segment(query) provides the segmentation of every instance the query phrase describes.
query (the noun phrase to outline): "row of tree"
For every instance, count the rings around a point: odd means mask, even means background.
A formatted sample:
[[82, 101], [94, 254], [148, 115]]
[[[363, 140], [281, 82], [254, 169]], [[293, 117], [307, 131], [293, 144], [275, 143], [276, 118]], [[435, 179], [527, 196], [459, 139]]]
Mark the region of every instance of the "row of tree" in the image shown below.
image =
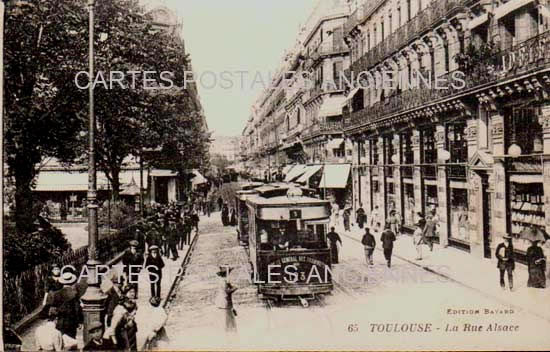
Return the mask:
[[[183, 88], [185, 71], [190, 65], [181, 39], [155, 27], [151, 18], [135, 0], [96, 1], [95, 12], [94, 37], [96, 72], [101, 71], [107, 80], [113, 71], [141, 73], [122, 76], [123, 86], [99, 79], [94, 91], [97, 124], [96, 138], [97, 166], [110, 179], [115, 199], [120, 191], [118, 176], [128, 156], [140, 156], [151, 166], [183, 171], [193, 168], [208, 169], [208, 148], [210, 136], [202, 127], [202, 112], [196, 101], [195, 91]], [[88, 91], [79, 87], [87, 84], [87, 76], [77, 73], [88, 70], [88, 13], [85, 0], [41, 0], [37, 1], [7, 3], [5, 23], [5, 100], [4, 151], [9, 173], [15, 184], [15, 222], [18, 233], [27, 233], [32, 227], [33, 183], [37, 175], [39, 163], [47, 157], [54, 157], [65, 163], [85, 163], [87, 159]], [[151, 91], [143, 82], [144, 71], [169, 72], [175, 88]], [[78, 86], [75, 77], [80, 77]]]

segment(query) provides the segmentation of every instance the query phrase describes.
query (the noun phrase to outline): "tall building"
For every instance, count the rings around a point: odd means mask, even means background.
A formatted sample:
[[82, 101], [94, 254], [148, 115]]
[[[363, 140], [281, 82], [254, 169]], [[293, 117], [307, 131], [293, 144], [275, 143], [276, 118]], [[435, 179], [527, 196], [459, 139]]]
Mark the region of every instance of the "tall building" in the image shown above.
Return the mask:
[[[470, 251], [474, 256], [489, 258], [503, 235], [509, 233], [516, 235], [530, 227], [550, 231], [550, 138], [549, 68], [550, 58], [549, 6], [546, 1], [526, 0], [369, 0], [352, 2], [353, 11], [345, 26], [345, 36], [351, 50], [351, 65], [345, 76], [351, 79], [360, 75], [369, 89], [350, 89], [347, 105], [344, 109], [344, 133], [353, 145], [353, 175], [354, 207], [361, 203], [367, 212], [377, 205], [382, 209], [381, 216], [386, 218], [393, 209], [401, 214], [404, 226], [411, 228], [418, 219], [418, 214], [436, 213], [440, 224], [439, 243]], [[520, 257], [526, 253], [527, 241], [517, 240], [515, 244]], [[401, 82], [394, 85], [384, 84], [390, 80]]]
[[235, 162], [240, 160], [241, 141], [241, 137], [227, 136], [213, 136], [212, 141], [210, 145], [210, 155], [212, 156], [217, 155], [225, 157], [229, 162]]
[[[243, 132], [243, 157], [251, 168], [257, 172], [256, 178], [271, 179], [282, 171], [284, 166], [295, 164], [301, 165], [302, 175], [306, 173], [312, 177], [320, 168], [312, 164], [342, 163], [351, 162], [351, 150], [346, 151], [343, 135], [342, 122], [342, 104], [345, 99], [344, 90], [338, 75], [349, 65], [349, 50], [344, 41], [344, 25], [349, 15], [350, 7], [346, 1], [318, 1], [313, 11], [298, 34], [295, 44], [285, 54], [271, 84], [274, 89], [267, 89], [257, 100], [252, 109], [251, 115]], [[340, 201], [344, 202], [345, 192], [338, 192]], [[305, 183], [310, 183], [309, 178], [304, 178]], [[342, 189], [348, 184], [345, 180]], [[309, 170], [305, 164], [311, 164]]]

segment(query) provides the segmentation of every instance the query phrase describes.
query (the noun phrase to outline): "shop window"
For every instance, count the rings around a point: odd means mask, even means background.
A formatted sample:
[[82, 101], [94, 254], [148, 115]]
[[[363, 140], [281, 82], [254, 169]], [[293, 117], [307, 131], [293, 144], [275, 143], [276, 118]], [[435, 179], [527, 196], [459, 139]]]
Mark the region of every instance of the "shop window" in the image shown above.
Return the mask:
[[522, 182], [531, 182], [531, 180], [536, 175], [519, 174], [511, 176], [517, 179], [518, 182], [510, 182], [510, 194], [511, 228], [512, 232], [517, 239], [514, 241], [516, 249], [526, 251], [530, 244], [529, 241], [518, 238], [521, 231], [528, 227], [533, 226], [540, 227], [543, 231], [545, 226], [544, 197], [543, 184], [538, 182], [534, 183], [519, 183]]
[[384, 137], [384, 163], [387, 164], [393, 164], [392, 157], [395, 153], [394, 148], [392, 141], [393, 141], [393, 135], [389, 135]]
[[379, 155], [377, 142], [376, 140], [372, 140], [370, 141], [371, 149], [370, 147], [371, 155], [370, 157], [371, 165], [377, 165], [379, 160]]
[[[427, 128], [421, 131], [421, 159], [423, 164], [437, 164], [437, 151], [435, 139], [435, 128]], [[424, 176], [430, 178], [435, 178], [436, 174], [436, 167], [429, 165], [424, 165], [423, 168], [424, 172]]]
[[414, 153], [412, 147], [412, 132], [408, 132], [401, 135], [402, 160], [403, 164], [413, 164], [414, 162]]
[[438, 199], [437, 186], [433, 185], [426, 185], [425, 192], [425, 204], [424, 215], [427, 216], [432, 210], [437, 209], [438, 205]]
[[413, 184], [405, 183], [403, 188], [404, 196], [403, 194], [404, 210], [403, 219], [405, 224], [412, 227], [415, 223], [415, 206], [414, 189]]
[[[466, 163], [468, 156], [467, 141], [465, 137], [465, 132], [466, 124], [462, 122], [446, 125], [446, 139], [447, 149], [450, 153], [450, 163]], [[451, 165], [448, 170], [450, 177], [466, 178], [466, 167], [458, 165]]]
[[519, 145], [522, 151], [522, 154], [528, 154], [543, 153], [543, 136], [542, 127], [538, 120], [537, 109], [532, 107], [528, 107], [526, 108], [514, 108], [507, 112], [509, 115], [507, 119], [509, 126], [507, 136], [507, 147], [513, 144]]
[[468, 195], [466, 189], [452, 188], [450, 190], [450, 208], [451, 226], [450, 237], [460, 241], [469, 242], [468, 219]]

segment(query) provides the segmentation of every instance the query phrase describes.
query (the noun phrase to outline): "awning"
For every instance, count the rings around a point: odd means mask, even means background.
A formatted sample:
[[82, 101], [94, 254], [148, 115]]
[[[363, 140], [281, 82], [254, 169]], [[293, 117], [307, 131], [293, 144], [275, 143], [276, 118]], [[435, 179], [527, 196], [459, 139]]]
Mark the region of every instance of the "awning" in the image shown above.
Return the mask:
[[299, 177], [304, 173], [305, 173], [307, 167], [306, 165], [298, 164], [300, 165], [295, 165], [295, 166], [285, 177], [285, 182], [290, 182]]
[[324, 168], [322, 177], [319, 184], [319, 188], [344, 188], [347, 186], [348, 182], [351, 165], [349, 164], [333, 164], [331, 165], [325, 165]]
[[176, 177], [178, 174], [178, 172], [176, 171], [161, 169], [153, 169], [150, 174], [150, 176], [155, 177]]
[[342, 105], [345, 100], [345, 96], [334, 96], [332, 97], [325, 98], [323, 102], [319, 111], [318, 116], [319, 117], [337, 116], [342, 114]]
[[533, 3], [533, 0], [511, 0], [495, 9], [495, 19], [497, 20], [522, 7], [531, 3]]
[[285, 176], [294, 166], [295, 165], [287, 165], [283, 168], [282, 172]]
[[510, 175], [510, 182], [518, 183], [523, 184], [539, 183], [543, 183], [543, 178], [542, 174], [530, 174], [532, 175], [526, 174], [512, 174], [514, 175]]
[[197, 170], [193, 170], [192, 172], [194, 176], [191, 180], [191, 182], [193, 186], [201, 184], [207, 183], [208, 180]]
[[305, 173], [296, 180], [295, 182], [302, 183], [307, 183], [309, 180], [309, 178], [316, 174], [322, 167], [321, 165], [314, 165], [312, 166], [307, 166], [306, 169]]
[[[88, 173], [84, 171], [47, 170], [39, 172], [36, 183], [35, 191], [88, 191]], [[119, 180], [122, 191], [131, 184], [133, 179], [138, 188], [140, 183], [139, 170], [122, 170], [119, 175]], [[106, 176], [103, 172], [97, 172], [97, 190], [108, 190], [110, 186]], [[147, 177], [148, 173], [144, 169], [144, 188], [147, 188]]]
[[331, 150], [334, 149], [339, 149], [342, 144], [344, 141], [344, 139], [342, 138], [337, 138], [330, 140], [327, 144], [327, 149]]
[[488, 19], [488, 15], [489, 14], [485, 13], [484, 14], [475, 18], [468, 23], [468, 28], [471, 30], [486, 22]]
[[359, 87], [355, 88], [347, 95], [342, 103], [342, 107], [348, 104], [355, 96], [359, 91], [363, 89], [362, 87]]

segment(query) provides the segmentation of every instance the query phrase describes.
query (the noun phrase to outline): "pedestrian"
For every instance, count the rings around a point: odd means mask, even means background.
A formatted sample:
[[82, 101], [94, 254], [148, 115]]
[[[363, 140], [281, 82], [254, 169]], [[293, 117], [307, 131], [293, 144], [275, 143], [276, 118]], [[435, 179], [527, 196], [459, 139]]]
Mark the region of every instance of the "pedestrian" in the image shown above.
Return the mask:
[[188, 245], [190, 242], [191, 233], [192, 229], [192, 223], [191, 216], [186, 212], [185, 218], [184, 221], [184, 231], [182, 245], [182, 249], [183, 247], [183, 245]]
[[379, 208], [378, 205], [375, 205], [375, 206], [371, 213], [370, 218], [370, 225], [371, 229], [374, 229], [374, 226], [380, 221], [379, 216], [380, 216], [379, 212]]
[[396, 211], [394, 210], [392, 210], [388, 219], [387, 222], [390, 226], [390, 228], [395, 235], [397, 236], [399, 234], [399, 230], [400, 220]]
[[437, 227], [436, 210], [432, 209], [428, 215], [426, 219], [426, 224], [424, 228], [424, 232], [423, 235], [427, 245], [430, 247], [430, 251], [433, 251], [433, 245], [437, 236], [436, 237]]
[[222, 207], [224, 203], [223, 199], [220, 195], [220, 197], [218, 197], [217, 201], [219, 210], [222, 211]]
[[380, 240], [381, 240], [385, 258], [387, 262], [387, 265], [390, 269], [391, 265], [391, 259], [393, 248], [394, 242], [396, 239], [395, 233], [391, 230], [391, 224], [387, 223], [383, 232], [382, 233]]
[[106, 339], [103, 337], [104, 331], [104, 325], [98, 321], [94, 321], [89, 324], [88, 328], [88, 332], [90, 339], [88, 343], [84, 346], [83, 351], [112, 351], [117, 349], [117, 346], [110, 339]]
[[237, 222], [236, 217], [236, 213], [235, 208], [232, 207], [230, 211], [230, 225], [232, 226], [236, 226]]
[[351, 216], [350, 209], [348, 208], [343, 211], [343, 221], [345, 233], [350, 231], [350, 218]]
[[137, 330], [137, 326], [135, 322], [135, 316], [137, 308], [136, 303], [124, 298], [116, 307], [113, 314], [112, 324], [105, 330], [104, 337], [111, 340], [116, 346], [116, 350], [137, 351], [137, 342], [136, 338]]
[[545, 277], [546, 260], [542, 248], [538, 245], [539, 241], [532, 241], [531, 246], [527, 249], [526, 256], [527, 261], [528, 265], [528, 279], [527, 286], [535, 288], [546, 288], [546, 275]]
[[64, 295], [64, 302], [57, 307], [58, 311], [58, 321], [57, 326], [63, 335], [66, 335], [73, 339], [76, 339], [78, 329], [83, 322], [84, 318], [82, 309], [80, 304], [80, 300], [76, 289], [73, 285], [77, 279], [76, 275], [67, 271], [61, 276], [60, 281], [63, 285]]
[[211, 215], [211, 209], [212, 211], [211, 206], [212, 206], [211, 203], [211, 199], [209, 198], [207, 198], [205, 202], [205, 206], [206, 214], [209, 218]]
[[122, 259], [123, 271], [124, 285], [134, 285], [136, 288], [136, 292], [138, 292], [138, 274], [142, 267], [144, 262], [144, 258], [143, 254], [138, 251], [139, 242], [135, 240], [131, 240], [129, 243], [129, 248], [123, 255]]
[[340, 213], [339, 215], [340, 209], [339, 205], [335, 202], [332, 205], [333, 222], [334, 226], [338, 226], [339, 224], [339, 219]]
[[366, 214], [364, 209], [363, 208], [361, 203], [360, 202], [359, 207], [356, 212], [356, 221], [360, 229], [363, 229], [364, 225], [364, 224], [366, 221]]
[[221, 217], [223, 226], [227, 226], [229, 222], [228, 213], [228, 209], [227, 204], [224, 204], [221, 213]]
[[225, 328], [226, 332], [236, 332], [236, 319], [237, 313], [233, 305], [232, 295], [238, 289], [230, 283], [228, 276], [233, 269], [227, 265], [221, 265], [217, 274], [219, 278], [218, 283], [218, 290], [216, 298], [216, 305], [218, 309], [223, 309], [225, 314]]
[[141, 253], [145, 253], [146, 247], [145, 243], [146, 245], [145, 235], [144, 235], [142, 230], [138, 227], [136, 227], [135, 230], [134, 236], [134, 240], [136, 240], [138, 242], [137, 251]]
[[147, 321], [148, 323], [148, 333], [146, 334], [146, 338], [145, 345], [147, 350], [158, 349], [166, 349], [169, 339], [166, 332], [165, 325], [167, 321], [168, 316], [165, 310], [161, 305], [161, 298], [154, 296], [156, 297], [151, 297], [149, 301], [152, 308], [149, 313]]
[[63, 339], [63, 335], [61, 331], [57, 329], [58, 317], [58, 310], [54, 307], [50, 307], [48, 311], [47, 319], [46, 323], [38, 327], [35, 332], [35, 342], [37, 350], [50, 351], [61, 351], [65, 349]]
[[193, 208], [191, 215], [191, 219], [192, 225], [195, 229], [197, 234], [199, 231], [199, 226], [200, 218], [197, 210]]
[[496, 248], [495, 255], [498, 260], [497, 266], [499, 270], [500, 274], [500, 285], [503, 290], [505, 289], [505, 283], [504, 279], [505, 271], [508, 275], [508, 279], [509, 287], [510, 291], [513, 291], [513, 272], [515, 268], [514, 250], [511, 235], [507, 233], [503, 237], [503, 241]]
[[331, 226], [331, 230], [327, 235], [328, 240], [329, 238], [331, 253], [331, 261], [334, 265], [339, 263], [338, 256], [338, 241], [340, 244], [340, 246], [342, 246], [342, 242], [340, 236], [335, 232], [335, 228]]
[[415, 224], [415, 229], [413, 235], [413, 241], [417, 253], [416, 260], [422, 260], [422, 245], [424, 242], [424, 238], [423, 233], [425, 225], [425, 221], [422, 219]]
[[371, 266], [374, 264], [373, 261], [373, 253], [375, 249], [376, 245], [376, 241], [374, 236], [370, 233], [370, 229], [367, 227], [363, 236], [361, 241], [362, 245], [363, 243], [365, 255], [366, 260], [366, 264]]
[[171, 252], [173, 261], [176, 261], [179, 257], [177, 249], [178, 234], [176, 224], [175, 218], [171, 218], [169, 221], [169, 225], [167, 233], [168, 241], [169, 252]]
[[159, 253], [159, 247], [154, 245], [150, 247], [150, 254], [147, 258], [145, 262], [145, 268], [149, 275], [150, 288], [151, 292], [151, 297], [161, 297], [161, 292], [162, 270], [165, 265], [163, 260]]
[[124, 296], [122, 285], [121, 281], [116, 274], [112, 274], [110, 279], [111, 283], [111, 287], [109, 289], [106, 293], [107, 297], [105, 304], [106, 309], [105, 314], [105, 326], [110, 326], [111, 324], [112, 317], [114, 310], [119, 303], [119, 302]]
[[48, 302], [48, 297], [54, 292], [60, 290], [64, 286], [59, 282], [61, 271], [59, 265], [54, 263], [52, 266], [50, 274], [46, 279], [44, 284], [45, 290], [45, 295], [43, 300], [44, 312], [48, 312], [49, 305]]

